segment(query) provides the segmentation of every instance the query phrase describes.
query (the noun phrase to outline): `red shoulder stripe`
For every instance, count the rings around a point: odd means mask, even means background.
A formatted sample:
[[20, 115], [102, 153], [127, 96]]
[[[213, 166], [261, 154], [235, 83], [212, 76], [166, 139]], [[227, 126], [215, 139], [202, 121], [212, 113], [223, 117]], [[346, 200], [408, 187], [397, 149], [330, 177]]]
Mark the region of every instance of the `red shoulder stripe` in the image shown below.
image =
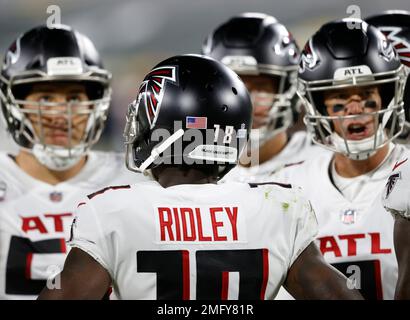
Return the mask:
[[396, 164], [394, 166], [392, 171], [393, 171], [408, 160], [408, 158], [406, 158], [406, 159], [400, 162], [396, 162]]

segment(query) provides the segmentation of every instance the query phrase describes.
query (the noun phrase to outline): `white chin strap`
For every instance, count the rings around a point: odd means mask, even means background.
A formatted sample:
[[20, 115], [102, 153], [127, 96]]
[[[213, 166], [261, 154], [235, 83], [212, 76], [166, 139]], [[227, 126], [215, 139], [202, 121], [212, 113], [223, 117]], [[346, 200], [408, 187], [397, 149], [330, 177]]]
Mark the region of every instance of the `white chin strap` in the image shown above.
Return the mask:
[[62, 171], [67, 170], [77, 164], [80, 160], [86, 153], [83, 147], [75, 147], [70, 150], [64, 149], [59, 149], [55, 148], [45, 147], [39, 144], [35, 144], [32, 149], [33, 154], [40, 163], [48, 168], [48, 169], [56, 171]]
[[258, 129], [251, 129], [250, 132], [249, 138], [250, 142], [250, 146], [252, 150], [256, 150], [263, 146], [263, 144], [269, 139], [266, 139], [267, 131], [266, 133], [266, 128], [260, 128]]
[[[331, 136], [331, 139], [336, 150], [341, 153], [345, 154], [349, 158], [355, 160], [365, 160], [372, 156], [377, 152], [377, 148], [383, 144], [385, 140], [385, 135], [383, 131], [379, 129], [376, 134], [364, 139], [360, 140], [347, 140], [339, 136], [337, 133], [333, 132]], [[376, 144], [374, 143], [376, 138]]]

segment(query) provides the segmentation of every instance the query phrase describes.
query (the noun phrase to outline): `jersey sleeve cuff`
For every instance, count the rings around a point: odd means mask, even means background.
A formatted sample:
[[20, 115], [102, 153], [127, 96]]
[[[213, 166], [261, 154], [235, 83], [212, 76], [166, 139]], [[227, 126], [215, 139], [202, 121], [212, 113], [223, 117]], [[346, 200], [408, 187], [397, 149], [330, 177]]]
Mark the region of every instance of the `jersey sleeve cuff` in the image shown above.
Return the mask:
[[69, 244], [71, 248], [77, 248], [83, 251], [89, 255], [103, 267], [109, 274], [112, 280], [114, 279], [113, 273], [111, 269], [108, 266], [108, 265], [101, 256], [91, 249], [89, 248], [89, 244], [84, 243], [84, 242], [77, 239], [72, 241], [67, 244]]
[[312, 238], [305, 242], [300, 246], [299, 247], [298, 251], [293, 255], [290, 262], [289, 267], [290, 268], [296, 260], [301, 254], [309, 245], [315, 241], [315, 237], [312, 237]]

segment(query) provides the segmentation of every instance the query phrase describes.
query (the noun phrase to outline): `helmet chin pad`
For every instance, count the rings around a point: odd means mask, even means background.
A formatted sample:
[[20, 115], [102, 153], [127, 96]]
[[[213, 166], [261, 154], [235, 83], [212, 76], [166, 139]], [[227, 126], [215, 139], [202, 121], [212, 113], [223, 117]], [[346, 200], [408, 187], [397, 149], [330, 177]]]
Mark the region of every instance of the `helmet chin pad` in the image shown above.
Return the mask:
[[[377, 130], [376, 134], [364, 139], [360, 140], [348, 140], [344, 138], [340, 137], [341, 136], [334, 131], [329, 138], [332, 142], [337, 152], [339, 152], [343, 154], [347, 157], [354, 160], [365, 160], [369, 158], [375, 154], [378, 149], [385, 145], [386, 138], [383, 130]], [[374, 148], [375, 144], [378, 148]]]
[[70, 149], [53, 147], [49, 146], [44, 146], [40, 144], [35, 144], [31, 150], [33, 154], [40, 163], [48, 168], [48, 169], [56, 171], [64, 171], [69, 169], [76, 165], [80, 161], [82, 157], [86, 156], [88, 152], [83, 146], [77, 146]]

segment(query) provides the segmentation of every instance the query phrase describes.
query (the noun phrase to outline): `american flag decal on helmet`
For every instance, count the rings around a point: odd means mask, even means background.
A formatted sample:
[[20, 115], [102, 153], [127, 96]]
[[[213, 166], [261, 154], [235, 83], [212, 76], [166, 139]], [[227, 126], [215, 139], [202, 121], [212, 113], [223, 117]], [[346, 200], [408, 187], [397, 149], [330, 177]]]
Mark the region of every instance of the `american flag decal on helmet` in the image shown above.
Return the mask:
[[402, 64], [407, 65], [405, 66], [410, 67], [410, 45], [406, 40], [399, 36], [396, 35], [401, 32], [403, 28], [397, 27], [381, 27], [379, 28], [382, 32], [392, 44], [397, 52], [398, 54]]
[[147, 115], [152, 129], [154, 125], [162, 102], [166, 83], [168, 82], [177, 83], [176, 66], [164, 66], [152, 70], [144, 79], [142, 83], [139, 88], [137, 99], [138, 104], [144, 99]]

